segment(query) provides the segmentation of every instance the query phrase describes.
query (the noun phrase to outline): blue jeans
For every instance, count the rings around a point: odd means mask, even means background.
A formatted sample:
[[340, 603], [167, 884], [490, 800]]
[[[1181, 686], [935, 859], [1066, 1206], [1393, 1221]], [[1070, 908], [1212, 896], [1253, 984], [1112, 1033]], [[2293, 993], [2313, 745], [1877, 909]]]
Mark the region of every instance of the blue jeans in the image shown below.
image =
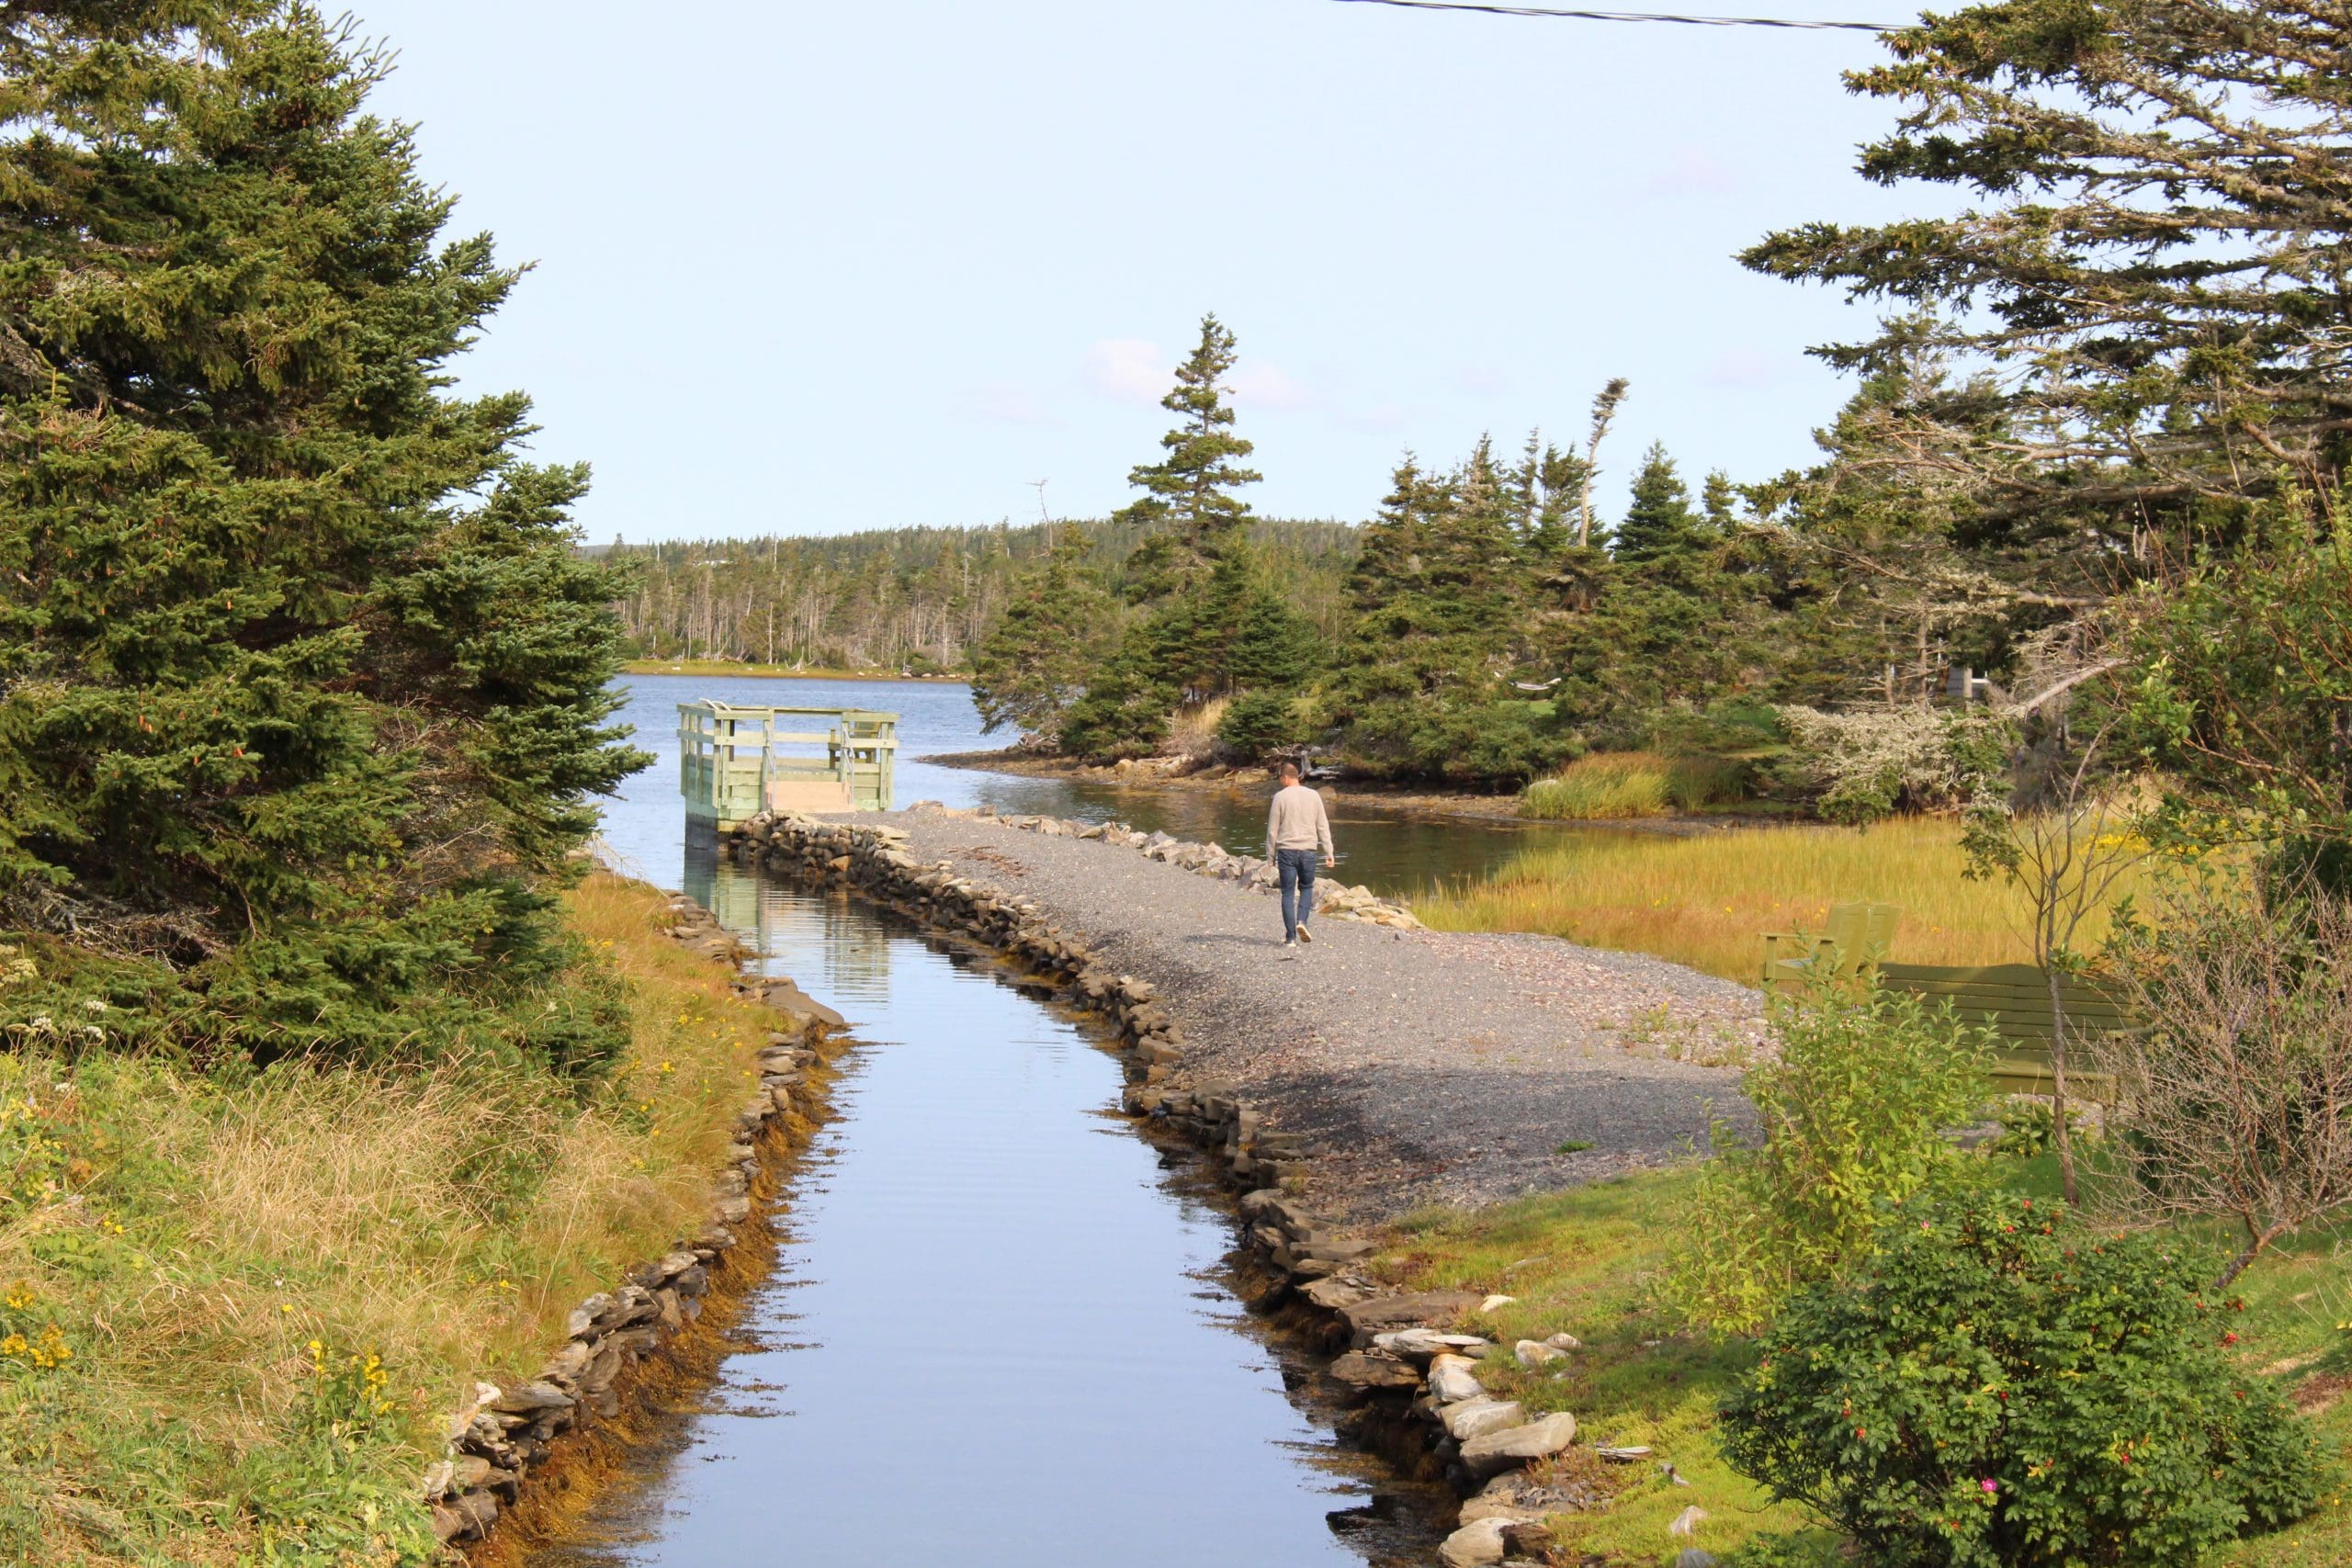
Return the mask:
[[1299, 927], [1306, 923], [1314, 906], [1314, 890], [1317, 874], [1317, 852], [1311, 849], [1278, 849], [1275, 853], [1281, 891], [1281, 903], [1286, 940], [1296, 938]]

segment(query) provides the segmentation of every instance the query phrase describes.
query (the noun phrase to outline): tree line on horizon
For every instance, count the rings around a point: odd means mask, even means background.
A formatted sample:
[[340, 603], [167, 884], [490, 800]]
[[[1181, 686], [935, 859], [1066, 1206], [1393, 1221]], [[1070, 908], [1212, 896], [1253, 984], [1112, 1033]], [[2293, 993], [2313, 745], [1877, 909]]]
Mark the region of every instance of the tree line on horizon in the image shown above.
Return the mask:
[[[782, 666], [967, 675], [975, 650], [1002, 610], [1023, 571], [1070, 532], [1083, 536], [1085, 565], [1115, 585], [1145, 529], [1099, 519], [873, 529], [829, 536], [777, 536], [613, 545], [584, 552], [628, 574], [628, 592], [615, 603], [628, 653], [643, 659], [700, 658]], [[1330, 520], [1252, 519], [1250, 531], [1256, 546], [1283, 563], [1301, 613], [1321, 626], [1338, 625], [1342, 581], [1354, 551], [1354, 527]]]

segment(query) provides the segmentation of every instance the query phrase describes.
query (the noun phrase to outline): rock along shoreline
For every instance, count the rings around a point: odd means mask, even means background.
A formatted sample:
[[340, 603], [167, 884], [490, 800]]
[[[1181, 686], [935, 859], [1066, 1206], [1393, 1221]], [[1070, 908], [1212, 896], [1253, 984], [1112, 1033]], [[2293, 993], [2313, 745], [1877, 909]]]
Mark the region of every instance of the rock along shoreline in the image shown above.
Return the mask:
[[[758, 1089], [739, 1111], [729, 1156], [715, 1178], [704, 1227], [661, 1256], [628, 1268], [610, 1290], [591, 1295], [569, 1314], [567, 1341], [532, 1377], [506, 1386], [481, 1381], [447, 1425], [445, 1457], [429, 1467], [422, 1483], [435, 1537], [446, 1546], [479, 1553], [503, 1516], [532, 1513], [567, 1483], [566, 1464], [590, 1448], [596, 1430], [644, 1399], [661, 1377], [686, 1371], [709, 1339], [714, 1309], [733, 1304], [763, 1273], [772, 1249], [754, 1230], [755, 1222], [780, 1190], [786, 1169], [827, 1119], [831, 1066], [851, 1048], [841, 1015], [808, 998], [786, 978], [744, 977], [732, 988], [776, 1014], [757, 1058]], [[713, 915], [687, 898], [672, 897], [670, 937], [690, 950], [735, 968], [750, 953]]]
[[[1341, 1434], [1384, 1455], [1411, 1480], [1444, 1480], [1466, 1501], [1438, 1557], [1449, 1568], [1542, 1555], [1544, 1515], [1576, 1502], [1555, 1473], [1555, 1462], [1575, 1444], [1576, 1417], [1564, 1412], [1530, 1418], [1516, 1403], [1491, 1398], [1476, 1378], [1476, 1354], [1501, 1349], [1483, 1336], [1457, 1330], [1499, 1303], [1466, 1291], [1390, 1294], [1355, 1268], [1377, 1245], [1304, 1205], [1310, 1151], [1301, 1135], [1275, 1131], [1233, 1085], [1202, 1078], [1175, 1088], [1171, 1072], [1185, 1058], [1185, 1037], [1150, 982], [1111, 970], [1025, 898], [993, 891], [908, 852], [908, 833], [889, 824], [790, 816], [756, 818], [727, 840], [722, 851], [739, 863], [818, 886], [845, 889], [943, 931], [967, 936], [1030, 966], [1076, 1005], [1100, 1014], [1111, 1027], [1126, 1074], [1124, 1111], [1204, 1148], [1236, 1193], [1242, 1244], [1264, 1286], [1250, 1303], [1330, 1357], [1328, 1372], [1356, 1402]], [[1148, 855], [1219, 879], [1250, 882], [1259, 875], [1243, 856], [1136, 833], [1119, 840]], [[1412, 917], [1358, 890], [1333, 890], [1328, 909], [1342, 917], [1386, 926]], [[1101, 837], [1107, 829], [1048, 818], [1013, 818], [1012, 824], [1052, 836]], [[1569, 1354], [1574, 1343], [1518, 1344], [1509, 1352], [1527, 1365]]]

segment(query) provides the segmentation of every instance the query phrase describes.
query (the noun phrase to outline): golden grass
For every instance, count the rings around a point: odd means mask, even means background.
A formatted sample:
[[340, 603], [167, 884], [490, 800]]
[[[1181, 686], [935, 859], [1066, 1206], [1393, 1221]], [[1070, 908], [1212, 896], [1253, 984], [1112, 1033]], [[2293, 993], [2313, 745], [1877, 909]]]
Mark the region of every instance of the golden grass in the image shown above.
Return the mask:
[[[1634, 832], [1576, 834], [1521, 853], [1482, 881], [1437, 888], [1411, 901], [1415, 914], [1440, 931], [1536, 931], [1593, 946], [1654, 953], [1743, 984], [1758, 981], [1763, 931], [1820, 931], [1830, 903], [1855, 900], [1892, 902], [1904, 910], [1889, 957], [1915, 964], [1977, 964], [2030, 960], [2021, 896], [2003, 883], [1967, 881], [1958, 824], [1939, 818], [1902, 818], [1857, 829], [1815, 826], [1736, 828], [1685, 836]], [[2147, 894], [2148, 879], [2129, 879], [2121, 891]], [[2095, 922], [2085, 937], [2094, 944], [2107, 934], [2103, 922]]]
[[[60, 1455], [54, 1468], [0, 1463], [0, 1560], [28, 1563], [240, 1561], [297, 1539], [322, 1562], [354, 1552], [380, 1561], [420, 1561], [414, 1484], [474, 1378], [525, 1375], [561, 1341], [568, 1310], [639, 1259], [702, 1229], [710, 1179], [734, 1130], [772, 1015], [728, 992], [729, 971], [660, 937], [667, 906], [655, 889], [598, 874], [567, 896], [571, 925], [628, 982], [635, 1046], [615, 1073], [586, 1088], [485, 1055], [405, 1073], [287, 1063], [257, 1075], [209, 1077], [158, 1059], [0, 1055], [0, 1097], [39, 1130], [39, 1148], [0, 1138], [0, 1177], [46, 1160], [52, 1190], [0, 1234], [0, 1277], [13, 1329], [57, 1324], [74, 1355], [61, 1368], [0, 1364], [0, 1447]], [[379, 1356], [390, 1410], [377, 1438], [340, 1458], [319, 1450], [310, 1413], [327, 1367]]]
[[1745, 766], [1736, 761], [1713, 757], [1679, 757], [1639, 751], [1589, 754], [1564, 767], [1553, 776], [1530, 783], [1521, 797], [1520, 815], [1532, 819], [1588, 821], [1650, 818], [1724, 804], [1737, 798]]

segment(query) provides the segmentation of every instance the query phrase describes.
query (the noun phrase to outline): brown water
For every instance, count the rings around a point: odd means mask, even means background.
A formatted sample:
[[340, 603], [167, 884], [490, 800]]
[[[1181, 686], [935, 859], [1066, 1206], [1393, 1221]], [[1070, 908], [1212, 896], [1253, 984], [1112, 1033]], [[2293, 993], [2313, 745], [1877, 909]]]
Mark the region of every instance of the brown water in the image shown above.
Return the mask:
[[[1122, 1073], [1084, 1024], [987, 954], [858, 904], [769, 881], [726, 864], [684, 863], [684, 886], [784, 973], [848, 1016], [858, 1042], [808, 1170], [788, 1199], [778, 1269], [756, 1293], [715, 1389], [673, 1414], [670, 1438], [566, 1540], [536, 1557], [533, 1568], [646, 1565], [927, 1568], [1117, 1563], [1134, 1568], [1425, 1562], [1430, 1560], [1435, 1504], [1333, 1440], [1312, 1371], [1269, 1338], [1238, 1305], [1227, 1283], [1235, 1225], [1190, 1154], [1155, 1146], [1113, 1113]], [[661, 843], [637, 844], [641, 860], [669, 853]]]

